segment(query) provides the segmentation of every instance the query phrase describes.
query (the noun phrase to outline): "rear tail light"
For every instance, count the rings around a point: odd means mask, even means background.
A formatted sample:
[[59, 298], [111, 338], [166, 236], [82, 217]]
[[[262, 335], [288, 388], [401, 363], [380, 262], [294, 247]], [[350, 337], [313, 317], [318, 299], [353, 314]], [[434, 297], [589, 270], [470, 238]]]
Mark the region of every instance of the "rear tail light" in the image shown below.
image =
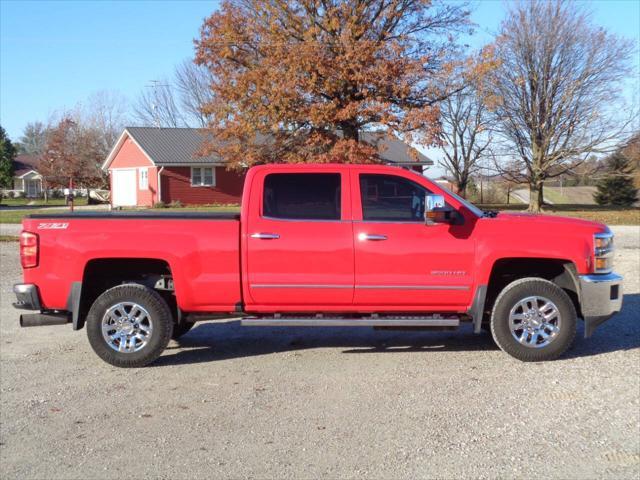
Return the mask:
[[20, 252], [21, 264], [23, 268], [32, 268], [38, 265], [38, 253], [39, 248], [38, 235], [30, 232], [25, 232], [23, 231], [20, 236]]

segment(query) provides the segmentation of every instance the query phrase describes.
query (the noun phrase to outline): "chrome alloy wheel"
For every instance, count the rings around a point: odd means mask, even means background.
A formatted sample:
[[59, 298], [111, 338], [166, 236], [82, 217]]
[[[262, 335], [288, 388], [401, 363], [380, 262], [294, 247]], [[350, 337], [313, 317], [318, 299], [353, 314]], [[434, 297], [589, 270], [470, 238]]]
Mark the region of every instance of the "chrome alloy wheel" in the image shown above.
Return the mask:
[[530, 296], [521, 300], [510, 310], [509, 317], [509, 325], [512, 336], [521, 344], [530, 348], [542, 348], [548, 346], [557, 336], [560, 331], [561, 325], [561, 316], [558, 307], [550, 300], [544, 297], [536, 296]]
[[138, 304], [133, 302], [123, 302], [112, 306], [106, 311], [102, 319], [102, 334], [109, 347], [116, 351], [126, 353], [130, 353], [139, 351], [145, 347], [151, 337], [153, 325], [151, 317], [147, 310]]

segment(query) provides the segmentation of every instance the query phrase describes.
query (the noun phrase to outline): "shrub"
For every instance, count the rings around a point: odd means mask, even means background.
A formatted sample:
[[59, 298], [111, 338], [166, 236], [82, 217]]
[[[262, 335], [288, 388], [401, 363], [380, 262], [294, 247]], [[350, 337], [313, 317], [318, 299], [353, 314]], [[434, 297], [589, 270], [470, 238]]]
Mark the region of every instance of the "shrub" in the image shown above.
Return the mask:
[[180, 200], [177, 200], [170, 202], [168, 206], [171, 208], [182, 208], [183, 206], [182, 202]]
[[594, 199], [598, 205], [606, 205], [628, 207], [634, 204], [637, 199], [637, 191], [635, 188], [632, 175], [633, 171], [633, 167], [630, 161], [620, 152], [617, 152], [607, 159], [607, 164], [608, 174], [597, 184], [597, 191], [594, 195]]
[[165, 208], [168, 206], [163, 202], [157, 202], [153, 204], [153, 208], [156, 209], [160, 209]]

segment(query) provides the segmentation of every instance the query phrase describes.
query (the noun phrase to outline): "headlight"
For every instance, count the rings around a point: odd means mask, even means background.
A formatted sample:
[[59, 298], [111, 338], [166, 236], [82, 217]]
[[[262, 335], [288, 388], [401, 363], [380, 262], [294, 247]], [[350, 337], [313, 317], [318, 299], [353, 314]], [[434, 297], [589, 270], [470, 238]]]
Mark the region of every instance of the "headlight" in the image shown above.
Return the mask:
[[610, 273], [613, 268], [613, 254], [614, 250], [613, 239], [613, 233], [607, 230], [606, 232], [598, 233], [594, 235], [594, 273]]

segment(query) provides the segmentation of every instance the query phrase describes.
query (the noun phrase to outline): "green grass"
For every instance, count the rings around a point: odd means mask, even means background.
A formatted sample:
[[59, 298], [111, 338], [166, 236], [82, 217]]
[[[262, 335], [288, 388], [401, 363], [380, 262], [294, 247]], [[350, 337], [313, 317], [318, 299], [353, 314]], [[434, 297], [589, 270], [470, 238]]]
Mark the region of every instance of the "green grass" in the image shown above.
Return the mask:
[[[553, 205], [545, 206], [542, 213], [552, 215], [571, 217], [584, 219], [604, 223], [608, 225], [640, 225], [640, 208], [605, 207], [594, 205], [584, 205], [569, 204], [565, 205]], [[528, 205], [522, 204], [491, 204], [489, 205], [479, 205], [479, 208], [502, 211], [526, 211]]]
[[0, 242], [16, 242], [20, 239], [19, 238], [18, 236], [0, 235]]
[[[13, 199], [9, 198], [5, 198], [0, 201], [0, 206], [9, 206], [13, 207], [26, 206], [63, 206], [66, 204], [64, 198], [50, 198], [46, 204], [43, 199], [17, 198]], [[77, 197], [74, 202], [74, 205], [79, 206], [87, 205], [88, 200], [87, 197]]]

